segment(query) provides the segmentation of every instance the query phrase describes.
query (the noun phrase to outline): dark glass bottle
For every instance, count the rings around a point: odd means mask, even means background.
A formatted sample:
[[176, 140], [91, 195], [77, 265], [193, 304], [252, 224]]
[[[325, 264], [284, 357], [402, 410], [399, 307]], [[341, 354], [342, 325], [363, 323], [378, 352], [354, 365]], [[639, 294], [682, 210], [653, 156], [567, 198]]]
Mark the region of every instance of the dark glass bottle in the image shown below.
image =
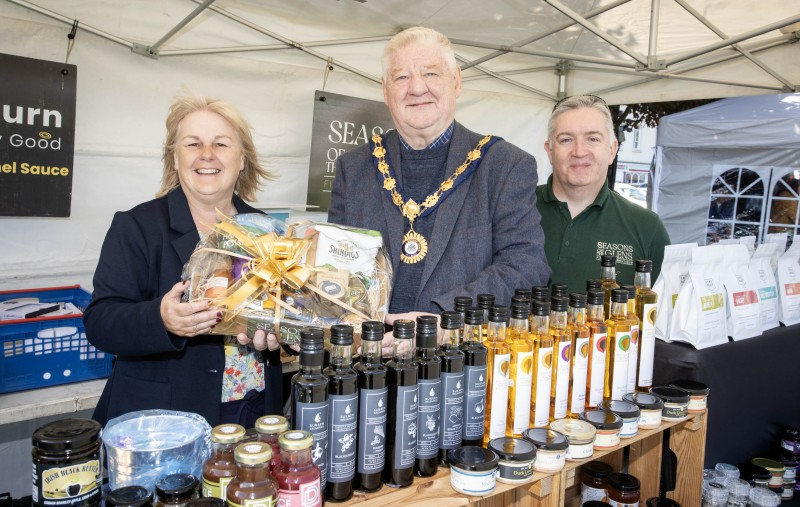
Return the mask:
[[465, 360], [464, 352], [460, 349], [462, 342], [463, 319], [461, 313], [445, 311], [440, 315], [440, 323], [443, 333], [442, 343], [435, 352], [441, 360], [441, 381], [442, 389], [440, 419], [439, 460], [442, 465], [449, 466], [448, 453], [451, 449], [461, 448], [464, 422], [463, 412], [465, 388], [465, 374], [464, 370]]
[[385, 463], [388, 403], [387, 374], [386, 368], [381, 362], [381, 342], [384, 332], [384, 324], [376, 321], [362, 322], [362, 348], [360, 360], [354, 367], [357, 373], [357, 385], [359, 400], [358, 444], [356, 478], [356, 487], [369, 492], [378, 490], [381, 486], [381, 476]]
[[323, 329], [316, 327], [306, 327], [300, 331], [300, 343], [299, 372], [291, 378], [292, 392], [292, 428], [309, 431], [314, 439], [314, 445], [312, 449], [312, 459], [321, 471], [321, 489], [324, 493], [326, 485], [326, 466], [327, 458], [329, 413], [327, 395], [328, 379], [322, 372], [324, 356]]
[[278, 439], [281, 450], [281, 463], [277, 468], [274, 476], [278, 486], [278, 505], [296, 505], [306, 507], [318, 507], [322, 505], [322, 496], [320, 490], [320, 471], [313, 463], [311, 457], [311, 447], [313, 443], [313, 438], [307, 431], [293, 430], [281, 434]]
[[356, 462], [356, 446], [358, 415], [358, 394], [356, 388], [357, 375], [351, 364], [352, 356], [353, 332], [352, 326], [338, 324], [331, 327], [330, 334], [331, 349], [330, 365], [322, 371], [328, 379], [328, 398], [330, 418], [329, 433], [330, 433], [326, 492], [326, 499], [336, 501], [344, 501], [352, 496]]
[[440, 409], [442, 396], [441, 365], [441, 360], [436, 354], [438, 321], [434, 315], [423, 315], [416, 318], [416, 349], [414, 360], [417, 364], [419, 392], [417, 426], [417, 438], [415, 468], [416, 474], [423, 477], [431, 476], [436, 473], [439, 461], [438, 457], [440, 433]]
[[483, 310], [477, 306], [466, 309], [462, 344], [459, 347], [464, 354], [465, 385], [466, 389], [464, 398], [462, 446], [480, 446], [483, 440], [486, 399], [487, 360], [488, 350], [482, 342]]
[[394, 340], [393, 349], [393, 357], [387, 364], [387, 375], [389, 411], [387, 421], [386, 450], [386, 465], [383, 472], [383, 482], [391, 487], [404, 487], [412, 484], [414, 469], [417, 432], [416, 424], [417, 418], [418, 387], [417, 382], [417, 365], [413, 360], [413, 341], [415, 329], [415, 321], [399, 319], [394, 322], [393, 333]]

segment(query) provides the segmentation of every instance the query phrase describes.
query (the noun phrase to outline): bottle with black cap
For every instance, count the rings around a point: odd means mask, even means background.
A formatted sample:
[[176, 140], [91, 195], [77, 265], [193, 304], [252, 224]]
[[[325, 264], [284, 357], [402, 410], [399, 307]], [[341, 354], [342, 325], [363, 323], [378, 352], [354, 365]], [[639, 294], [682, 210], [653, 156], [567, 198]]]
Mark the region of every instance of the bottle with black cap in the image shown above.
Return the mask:
[[567, 416], [568, 403], [570, 368], [572, 352], [571, 345], [573, 344], [567, 328], [568, 297], [554, 296], [551, 299], [551, 307], [549, 323], [549, 333], [553, 340], [553, 369], [551, 389], [552, 406], [551, 411], [551, 420], [563, 419]]
[[361, 324], [362, 349], [359, 362], [354, 365], [357, 375], [357, 386], [359, 401], [358, 445], [355, 487], [369, 492], [378, 490], [381, 486], [381, 476], [385, 462], [388, 403], [387, 372], [381, 361], [381, 344], [385, 328], [383, 322], [367, 321]]
[[514, 292], [514, 296], [521, 296], [526, 297], [530, 300], [534, 299], [533, 298], [533, 293], [532, 289], [521, 288], [517, 288]]
[[416, 318], [416, 349], [414, 360], [417, 364], [419, 394], [417, 424], [417, 436], [415, 472], [418, 476], [427, 477], [434, 475], [437, 471], [439, 460], [438, 456], [440, 433], [440, 408], [442, 395], [441, 366], [440, 357], [436, 354], [438, 321], [434, 315], [421, 315]]
[[586, 280], [586, 289], [587, 295], [589, 291], [602, 291], [603, 290], [601, 281], [598, 279], [590, 279]]
[[505, 436], [508, 407], [508, 395], [510, 376], [510, 350], [506, 338], [508, 311], [507, 307], [499, 305], [491, 305], [489, 312], [489, 322], [487, 328], [487, 334], [484, 344], [488, 350], [487, 402], [486, 409], [487, 414], [483, 440], [483, 446], [487, 445], [489, 440]]
[[636, 391], [647, 392], [653, 384], [653, 372], [655, 345], [655, 325], [656, 317], [657, 293], [651, 289], [652, 260], [641, 259], [635, 261], [635, 270], [634, 285], [636, 289], [636, 314], [640, 322], [639, 343], [639, 354]]
[[456, 296], [454, 299], [454, 311], [459, 312], [463, 317], [465, 313], [466, 309], [472, 306], [473, 302], [472, 298], [468, 296]]
[[616, 280], [616, 263], [617, 259], [615, 255], [601, 255], [601, 268], [600, 279], [602, 288], [605, 294], [604, 306], [606, 319], [608, 319], [611, 315], [610, 311], [611, 291], [616, 288], [620, 288]]
[[413, 482], [417, 433], [418, 392], [417, 375], [417, 365], [413, 360], [413, 340], [415, 332], [415, 321], [403, 319], [394, 320], [393, 333], [393, 357], [387, 364], [387, 382], [389, 390], [388, 402], [389, 406], [386, 441], [386, 465], [383, 472], [383, 482], [391, 487], [407, 487]]
[[489, 310], [491, 306], [495, 304], [495, 296], [492, 294], [487, 294], [477, 294], [477, 306], [483, 310], [483, 317], [482, 340], [485, 340], [487, 334], [487, 330], [489, 318]]
[[626, 393], [627, 383], [628, 354], [631, 338], [631, 325], [627, 315], [628, 290], [617, 288], [612, 290], [611, 299], [611, 316], [606, 322], [608, 333], [608, 344], [606, 354], [606, 372], [604, 386], [604, 399], [621, 400]]
[[513, 296], [511, 306], [511, 313], [508, 326], [507, 336], [510, 352], [510, 371], [511, 383], [509, 389], [509, 415], [506, 425], [506, 435], [521, 438], [523, 431], [530, 426], [530, 407], [533, 365], [533, 350], [534, 344], [529, 332], [530, 302], [525, 296]]
[[600, 289], [589, 291], [587, 295], [587, 324], [590, 330], [590, 334], [586, 398], [587, 408], [596, 408], [603, 400], [606, 364], [607, 332], [607, 327], [604, 315], [604, 292]]
[[587, 294], [572, 292], [569, 297], [568, 331], [572, 342], [571, 348], [572, 352], [570, 381], [569, 390], [569, 406], [567, 412], [567, 418], [577, 418], [579, 414], [586, 410], [586, 399], [590, 330], [587, 324]]
[[292, 390], [292, 428], [309, 431], [314, 439], [314, 445], [312, 449], [312, 461], [319, 467], [321, 474], [321, 490], [325, 492], [326, 482], [326, 468], [328, 450], [329, 424], [328, 379], [322, 372], [324, 357], [323, 329], [317, 327], [304, 327], [300, 332], [300, 343], [299, 372], [294, 375], [291, 380]]
[[358, 417], [358, 395], [356, 385], [357, 375], [351, 364], [352, 359], [353, 327], [349, 325], [338, 324], [331, 326], [330, 333], [331, 350], [330, 365], [323, 370], [323, 374], [328, 378], [328, 398], [330, 418], [330, 434], [327, 467], [327, 486], [325, 492], [327, 500], [344, 501], [352, 497], [356, 460], [356, 445]]
[[638, 370], [639, 349], [640, 337], [640, 322], [636, 313], [636, 287], [632, 285], [621, 285], [621, 288], [628, 290], [627, 316], [631, 326], [631, 335], [630, 345], [628, 353], [628, 367], [626, 393], [636, 392], [636, 378]]
[[[568, 285], [556, 283], [551, 285], [551, 299], [554, 297], [561, 297], [568, 298]], [[551, 310], [552, 312], [552, 307]]]
[[531, 330], [534, 335], [534, 380], [532, 388], [531, 419], [533, 427], [548, 427], [550, 420], [551, 394], [553, 359], [553, 339], [549, 332], [550, 302], [535, 299], [532, 305], [533, 325]]
[[532, 286], [531, 293], [532, 301], [538, 300], [543, 301], [549, 301], [549, 296], [550, 292], [548, 286]]
[[488, 351], [482, 340], [483, 309], [476, 307], [470, 307], [465, 312], [464, 328], [460, 348], [464, 354], [465, 389], [463, 418], [462, 446], [480, 446], [483, 442], [486, 397], [487, 359]]
[[441, 361], [442, 395], [440, 409], [439, 463], [445, 466], [449, 466], [448, 451], [460, 447], [462, 443], [463, 427], [464, 422], [463, 411], [465, 388], [465, 356], [461, 348], [462, 340], [463, 319], [461, 313], [445, 311], [440, 314], [440, 325], [443, 334], [441, 345], [435, 350]]

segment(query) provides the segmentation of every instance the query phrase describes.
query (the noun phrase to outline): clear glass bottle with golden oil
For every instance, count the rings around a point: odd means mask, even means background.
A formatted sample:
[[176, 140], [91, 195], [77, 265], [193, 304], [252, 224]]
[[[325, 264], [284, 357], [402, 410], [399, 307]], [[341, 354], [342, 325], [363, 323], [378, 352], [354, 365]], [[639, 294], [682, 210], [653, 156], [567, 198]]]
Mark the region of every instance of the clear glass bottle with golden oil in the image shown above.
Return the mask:
[[572, 349], [571, 370], [569, 390], [569, 404], [566, 417], [577, 418], [579, 414], [586, 410], [586, 403], [587, 381], [590, 333], [587, 323], [587, 295], [582, 293], [571, 293], [569, 298], [568, 329], [572, 342]]
[[604, 292], [599, 289], [589, 291], [587, 295], [587, 323], [590, 333], [587, 381], [586, 400], [587, 408], [595, 408], [603, 401], [606, 370], [607, 328], [604, 313]]
[[605, 294], [604, 305], [605, 319], [610, 318], [610, 309], [611, 291], [616, 288], [620, 288], [616, 280], [616, 256], [612, 255], [601, 255], [601, 272], [600, 279], [602, 288]]
[[486, 340], [488, 327], [489, 317], [489, 310], [491, 306], [495, 304], [495, 296], [492, 294], [485, 294], [477, 294], [477, 300], [476, 305], [483, 310], [482, 340], [482, 341]]
[[636, 293], [636, 288], [631, 285], [622, 285], [621, 288], [628, 290], [627, 316], [631, 324], [631, 337], [630, 346], [628, 354], [628, 368], [626, 389], [626, 393], [635, 392], [636, 386], [636, 378], [638, 370], [639, 346], [639, 339], [640, 323], [636, 313], [636, 303], [635, 299]]
[[636, 289], [636, 314], [640, 321], [639, 336], [639, 355], [636, 390], [642, 392], [648, 392], [653, 383], [653, 372], [655, 345], [655, 330], [657, 295], [651, 288], [651, 282], [652, 260], [635, 260], [635, 269], [634, 285]]
[[485, 447], [489, 440], [505, 436], [508, 404], [508, 395], [510, 375], [510, 352], [506, 337], [506, 331], [508, 312], [507, 306], [492, 305], [489, 310], [489, 319], [486, 338], [483, 344], [487, 347], [488, 353], [486, 416], [483, 443]]
[[553, 361], [553, 339], [549, 332], [550, 302], [534, 299], [532, 306], [533, 326], [531, 330], [534, 337], [534, 368], [531, 401], [531, 418], [533, 427], [547, 427], [550, 421], [551, 393]]
[[509, 390], [509, 410], [506, 427], [506, 436], [521, 437], [523, 431], [529, 428], [530, 422], [531, 393], [533, 366], [533, 341], [530, 335], [529, 326], [530, 304], [528, 299], [512, 301], [507, 335], [510, 351], [510, 360], [511, 382]]
[[611, 303], [611, 316], [606, 322], [608, 333], [608, 344], [606, 356], [606, 373], [604, 385], [604, 399], [622, 400], [622, 395], [626, 394], [627, 382], [628, 355], [631, 339], [631, 325], [627, 315], [628, 290], [618, 288], [612, 290]]
[[551, 309], [549, 323], [549, 333], [553, 340], [553, 375], [551, 389], [551, 420], [562, 419], [567, 416], [569, 390], [570, 370], [572, 351], [572, 341], [567, 326], [568, 297], [554, 296], [551, 300]]

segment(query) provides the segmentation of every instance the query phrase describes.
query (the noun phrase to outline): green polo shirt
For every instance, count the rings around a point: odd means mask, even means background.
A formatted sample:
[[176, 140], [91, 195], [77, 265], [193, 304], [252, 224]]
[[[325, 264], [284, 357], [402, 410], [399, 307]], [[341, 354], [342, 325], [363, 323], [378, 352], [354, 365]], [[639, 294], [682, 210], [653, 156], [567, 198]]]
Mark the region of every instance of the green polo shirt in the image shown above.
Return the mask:
[[545, 253], [552, 271], [550, 282], [567, 284], [570, 291], [585, 292], [587, 279], [599, 279], [601, 270], [600, 261], [601, 255], [617, 255], [616, 271], [618, 284], [633, 284], [636, 259], [649, 259], [653, 261], [651, 284], [655, 282], [660, 271], [666, 245], [670, 244], [668, 233], [656, 213], [628, 201], [604, 185], [594, 202], [572, 220], [567, 203], [558, 200], [552, 191], [552, 174], [546, 184], [537, 187], [537, 207], [541, 217], [541, 223], [545, 236]]

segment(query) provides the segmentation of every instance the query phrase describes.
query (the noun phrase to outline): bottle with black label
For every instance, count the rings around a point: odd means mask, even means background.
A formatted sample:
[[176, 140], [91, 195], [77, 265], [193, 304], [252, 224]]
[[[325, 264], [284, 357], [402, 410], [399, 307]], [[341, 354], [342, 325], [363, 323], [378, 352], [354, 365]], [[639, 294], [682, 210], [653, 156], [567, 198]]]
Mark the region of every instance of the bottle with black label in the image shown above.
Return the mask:
[[419, 393], [417, 426], [418, 430], [415, 471], [418, 476], [427, 477], [435, 474], [439, 463], [438, 454], [439, 449], [440, 407], [442, 394], [441, 367], [441, 359], [436, 355], [437, 335], [437, 318], [432, 315], [423, 315], [416, 318], [416, 349], [414, 360], [418, 366], [418, 377]]
[[326, 499], [336, 501], [344, 501], [352, 496], [356, 462], [356, 446], [358, 415], [358, 394], [356, 390], [357, 372], [351, 367], [353, 335], [353, 326], [337, 324], [332, 326], [330, 332], [331, 351], [330, 365], [322, 371], [328, 379], [328, 398], [330, 419], [329, 426], [330, 437], [329, 444]]
[[464, 354], [465, 389], [463, 418], [462, 446], [481, 446], [483, 439], [486, 398], [487, 357], [488, 351], [482, 340], [483, 309], [476, 307], [470, 307], [465, 312], [463, 339], [460, 349]]
[[361, 324], [362, 347], [360, 361], [353, 366], [357, 373], [357, 384], [359, 403], [358, 445], [355, 487], [369, 492], [378, 490], [381, 486], [381, 475], [385, 465], [388, 404], [387, 373], [386, 367], [381, 363], [381, 343], [384, 333], [384, 324], [376, 321], [368, 321]]
[[386, 448], [386, 465], [383, 472], [383, 482], [391, 487], [405, 487], [410, 485], [413, 479], [417, 436], [418, 390], [417, 379], [417, 365], [413, 360], [413, 341], [415, 330], [414, 320], [398, 319], [393, 323], [393, 357], [387, 364], [387, 375], [389, 411], [387, 423]]
[[323, 329], [316, 327], [306, 327], [300, 331], [300, 343], [299, 372], [292, 377], [292, 429], [305, 430], [312, 434], [314, 441], [311, 452], [313, 462], [321, 470], [321, 490], [325, 492], [326, 482], [326, 470], [328, 441], [329, 407], [327, 396], [328, 379], [322, 372], [324, 356]]
[[449, 450], [461, 447], [464, 421], [465, 373], [465, 353], [461, 350], [463, 321], [461, 313], [446, 311], [440, 315], [440, 323], [443, 333], [442, 343], [436, 352], [441, 359], [442, 370], [441, 377], [442, 385], [440, 434], [439, 445], [439, 460], [442, 465], [449, 466], [448, 454]]

